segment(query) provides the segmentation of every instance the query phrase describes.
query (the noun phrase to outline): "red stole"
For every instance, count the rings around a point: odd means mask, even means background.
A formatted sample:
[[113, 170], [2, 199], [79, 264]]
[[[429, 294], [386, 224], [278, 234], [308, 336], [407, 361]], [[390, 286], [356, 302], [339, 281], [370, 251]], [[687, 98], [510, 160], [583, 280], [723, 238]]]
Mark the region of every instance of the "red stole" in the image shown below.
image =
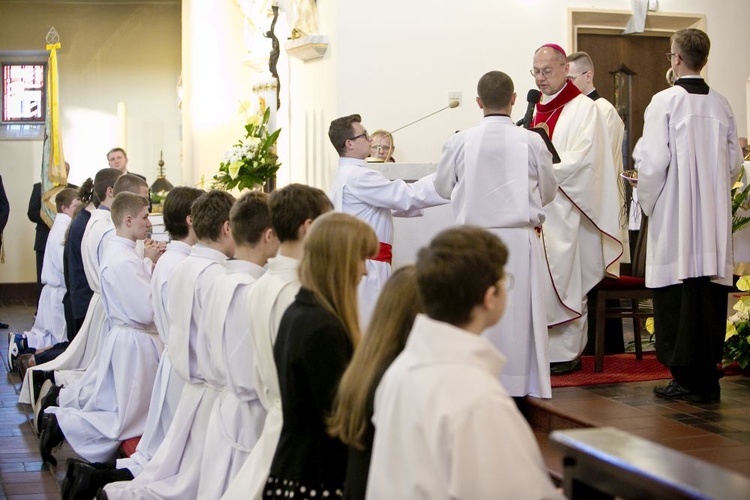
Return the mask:
[[567, 81], [561, 92], [556, 97], [546, 104], [536, 103], [536, 112], [532, 121], [532, 127], [536, 127], [545, 124], [550, 138], [553, 136], [555, 126], [558, 120], [564, 106], [566, 104], [582, 93], [571, 81]]

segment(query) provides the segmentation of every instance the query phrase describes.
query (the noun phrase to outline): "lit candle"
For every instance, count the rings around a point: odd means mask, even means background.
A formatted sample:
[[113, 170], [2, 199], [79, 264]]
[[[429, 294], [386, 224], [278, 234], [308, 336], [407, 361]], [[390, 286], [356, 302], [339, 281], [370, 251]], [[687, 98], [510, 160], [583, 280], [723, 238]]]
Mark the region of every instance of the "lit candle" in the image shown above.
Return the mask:
[[127, 150], [127, 116], [126, 107], [124, 102], [118, 102], [117, 107], [117, 121], [118, 125], [117, 134], [117, 146]]

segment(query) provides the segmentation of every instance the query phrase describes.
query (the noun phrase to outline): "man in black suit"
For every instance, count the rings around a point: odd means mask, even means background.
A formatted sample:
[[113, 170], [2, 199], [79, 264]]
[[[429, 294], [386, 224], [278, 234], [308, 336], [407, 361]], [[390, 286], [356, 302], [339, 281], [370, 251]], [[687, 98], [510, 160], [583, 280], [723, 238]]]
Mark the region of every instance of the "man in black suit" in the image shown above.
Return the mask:
[[[0, 176], [0, 251], [2, 248], [2, 234], [6, 225], [8, 221], [10, 210], [9, 204], [4, 188], [2, 180], [2, 176]], [[6, 329], [10, 326], [6, 323], [0, 321], [0, 328]]]
[[50, 229], [41, 217], [42, 199], [42, 192], [41, 182], [37, 182], [33, 186], [31, 195], [29, 201], [27, 215], [30, 221], [36, 224], [35, 232], [34, 249], [36, 256], [37, 283], [38, 287], [36, 300], [38, 305], [39, 297], [43, 286], [41, 282], [41, 274], [45, 248]]

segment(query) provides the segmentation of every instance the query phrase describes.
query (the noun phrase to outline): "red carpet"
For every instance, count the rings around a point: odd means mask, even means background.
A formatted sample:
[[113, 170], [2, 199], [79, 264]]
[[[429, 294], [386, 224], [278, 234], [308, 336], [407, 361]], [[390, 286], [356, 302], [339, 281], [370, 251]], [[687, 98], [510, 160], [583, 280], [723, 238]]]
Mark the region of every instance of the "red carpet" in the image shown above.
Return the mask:
[[605, 356], [603, 372], [594, 373], [594, 356], [581, 356], [582, 369], [573, 373], [561, 375], [553, 375], [551, 379], [552, 387], [572, 387], [592, 385], [620, 383], [666, 379], [672, 379], [669, 370], [658, 361], [654, 353], [643, 353], [643, 361], [638, 361], [633, 353], [610, 355]]

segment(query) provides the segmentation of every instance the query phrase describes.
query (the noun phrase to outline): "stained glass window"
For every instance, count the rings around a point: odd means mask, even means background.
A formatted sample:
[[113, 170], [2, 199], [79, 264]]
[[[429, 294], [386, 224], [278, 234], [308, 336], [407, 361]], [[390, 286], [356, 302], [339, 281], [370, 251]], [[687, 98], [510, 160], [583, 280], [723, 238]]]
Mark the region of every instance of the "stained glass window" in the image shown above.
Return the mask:
[[2, 122], [10, 123], [44, 122], [46, 110], [45, 95], [45, 64], [2, 64]]

